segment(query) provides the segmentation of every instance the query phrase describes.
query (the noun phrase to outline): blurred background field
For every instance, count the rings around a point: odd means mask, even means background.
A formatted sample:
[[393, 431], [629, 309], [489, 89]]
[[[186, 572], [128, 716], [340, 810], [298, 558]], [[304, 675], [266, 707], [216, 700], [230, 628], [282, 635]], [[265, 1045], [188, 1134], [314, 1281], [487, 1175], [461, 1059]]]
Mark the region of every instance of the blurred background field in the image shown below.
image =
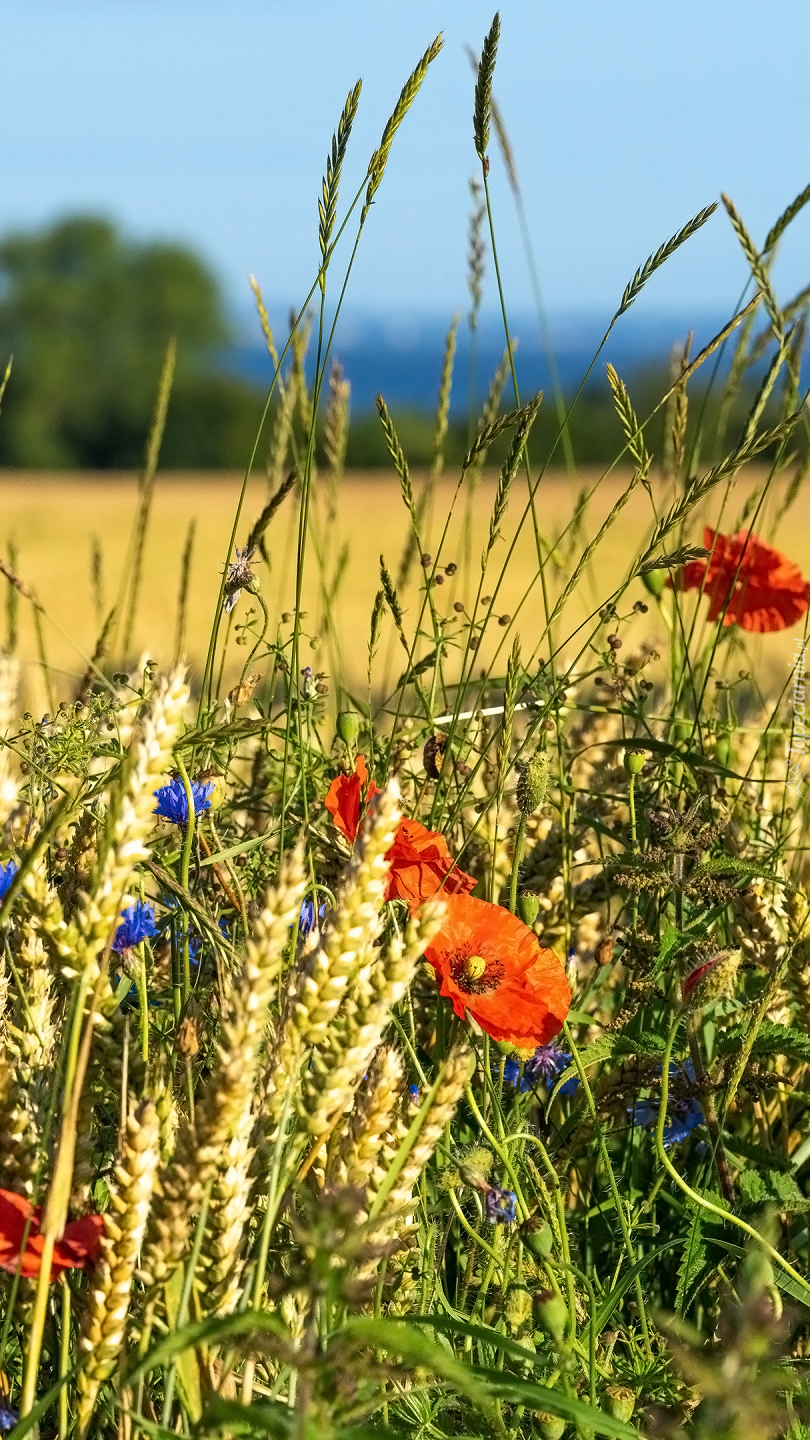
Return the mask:
[[[115, 601], [137, 501], [137, 477], [133, 474], [36, 474], [7, 471], [1, 474], [0, 544], [25, 583], [46, 608], [45, 641], [57, 695], [68, 699], [76, 690], [107, 610]], [[184, 651], [196, 672], [202, 664], [217, 597], [220, 575], [242, 477], [237, 474], [171, 474], [158, 476], [146, 544], [141, 598], [132, 648], [135, 656], [147, 648], [162, 664], [171, 661], [175, 644], [180, 566], [189, 522], [196, 519]], [[332, 568], [346, 547], [340, 587], [331, 611], [333, 636], [350, 684], [364, 687], [370, 610], [379, 584], [380, 553], [396, 577], [409, 532], [396, 478], [385, 472], [347, 473], [340, 486], [335, 521], [330, 521], [324, 484], [318, 487], [313, 521], [316, 540], [322, 547], [327, 536]], [[520, 631], [526, 656], [540, 640], [544, 621], [530, 520], [523, 527], [493, 611], [511, 623], [492, 627], [479, 658], [489, 661], [500, 647], [502, 673], [515, 628]], [[640, 487], [596, 553], [594, 564], [574, 593], [567, 609], [566, 634], [590, 615], [637, 555], [651, 520], [650, 499]], [[459, 596], [473, 596], [492, 508], [495, 478], [486, 475], [472, 495], [468, 544], [464, 542], [466, 505], [461, 494], [441, 561], [460, 568], [433, 593], [439, 613], [450, 613]], [[295, 542], [293, 508], [288, 500], [266, 536], [270, 573], [260, 564], [259, 572], [274, 626], [293, 601]], [[537, 513], [545, 535], [557, 537], [571, 519], [577, 489], [563, 472], [545, 476], [537, 493]], [[15, 621], [29, 704], [36, 714], [46, 708], [30, 604], [18, 597]], [[802, 497], [773, 537], [786, 547], [806, 574], [810, 569], [810, 506]], [[596, 532], [627, 481], [628, 473], [618, 471], [598, 485], [588, 508], [586, 529], [578, 532], [576, 556]], [[794, 640], [788, 635], [767, 636], [767, 646], [749, 636], [749, 653], [759, 657], [763, 685], [788, 673]], [[484, 594], [491, 592], [526, 503], [525, 483], [515, 482], [501, 537], [493, 553]], [[306, 632], [317, 636], [322, 629], [324, 603], [318, 567], [311, 561], [305, 587]], [[637, 580], [629, 598], [650, 601], [650, 610], [622, 631], [636, 640], [665, 638], [654, 603]], [[242, 543], [268, 492], [263, 474], [249, 485], [238, 541]], [[438, 484], [429, 541], [434, 546], [456, 483], [450, 475]], [[415, 564], [401, 593], [409, 635], [416, 622], [421, 571]], [[388, 621], [382, 650], [392, 685], [402, 669], [402, 655]], [[314, 670], [331, 674], [336, 654], [331, 644], [303, 648]], [[733, 516], [761, 472], [752, 466], [736, 485], [727, 514]], [[551, 596], [571, 574], [570, 557], [563, 541], [553, 575]], [[231, 644], [226, 679], [235, 681], [245, 652]], [[768, 513], [777, 517], [785, 486], [775, 486]], [[593, 469], [579, 475], [583, 485], [594, 486], [601, 473]], [[232, 616], [239, 626], [248, 607], [244, 594]], [[660, 504], [663, 487], [654, 480], [653, 495]], [[418, 495], [422, 477], [413, 476]], [[766, 518], [760, 530], [771, 533]]]

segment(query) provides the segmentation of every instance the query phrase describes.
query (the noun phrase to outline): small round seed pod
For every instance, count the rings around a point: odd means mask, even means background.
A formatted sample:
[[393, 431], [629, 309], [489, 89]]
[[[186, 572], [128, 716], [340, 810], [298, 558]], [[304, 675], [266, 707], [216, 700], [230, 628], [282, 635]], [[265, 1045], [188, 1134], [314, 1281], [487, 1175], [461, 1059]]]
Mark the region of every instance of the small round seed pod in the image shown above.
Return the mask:
[[549, 1334], [556, 1342], [562, 1339], [568, 1319], [567, 1309], [564, 1301], [561, 1296], [550, 1291], [544, 1291], [537, 1297], [536, 1312], [539, 1326]]
[[624, 753], [623, 763], [625, 771], [630, 775], [637, 775], [641, 773], [644, 767], [646, 757], [645, 752], [639, 749], [627, 749]]
[[518, 897], [518, 913], [523, 923], [530, 927], [536, 922], [540, 906], [540, 895], [530, 892], [525, 892]]
[[544, 1411], [536, 1411], [534, 1416], [537, 1435], [543, 1440], [560, 1440], [566, 1428], [566, 1420]]
[[616, 653], [622, 646], [622, 639], [615, 633], [613, 633], [607, 637], [607, 642], [610, 648]]
[[636, 1401], [636, 1394], [627, 1387], [619, 1385], [607, 1386], [604, 1392], [605, 1408], [612, 1417], [623, 1422], [629, 1422], [634, 1412]]

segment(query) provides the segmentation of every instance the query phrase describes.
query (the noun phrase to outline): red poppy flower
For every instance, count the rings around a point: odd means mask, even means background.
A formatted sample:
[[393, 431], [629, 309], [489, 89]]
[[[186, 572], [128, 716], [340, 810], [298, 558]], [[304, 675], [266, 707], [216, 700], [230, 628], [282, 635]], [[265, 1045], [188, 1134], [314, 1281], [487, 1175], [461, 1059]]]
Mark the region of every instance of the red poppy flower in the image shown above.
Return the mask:
[[[459, 868], [450, 853], [443, 833], [428, 830], [417, 821], [405, 818], [400, 821], [393, 844], [387, 855], [390, 865], [385, 900], [401, 899], [407, 902], [412, 911], [424, 900], [441, 890], [442, 894], [469, 893], [478, 882]], [[340, 775], [332, 782], [324, 802], [337, 827], [352, 845], [356, 837], [362, 815], [368, 802], [379, 791], [373, 781], [369, 779], [364, 757], [358, 754], [353, 775]]]
[[444, 835], [427, 829], [417, 821], [404, 818], [399, 823], [393, 844], [387, 855], [390, 867], [385, 899], [400, 899], [406, 901], [413, 912], [423, 900], [440, 891], [442, 896], [456, 894], [468, 894], [476, 886], [477, 880], [459, 868], [450, 853]]
[[747, 632], [768, 633], [782, 630], [794, 624], [806, 611], [810, 602], [810, 583], [804, 580], [797, 565], [751, 532], [741, 530], [729, 538], [706, 527], [704, 534], [704, 547], [712, 552], [708, 559], [688, 562], [669, 585], [683, 591], [703, 587], [710, 600], [708, 619], [713, 622], [725, 612], [723, 626], [738, 624]]
[[338, 775], [330, 786], [324, 801], [325, 806], [333, 817], [336, 826], [353, 846], [359, 828], [361, 813], [361, 799], [363, 813], [368, 802], [378, 791], [374, 781], [369, 779], [365, 759], [361, 754], [356, 758], [354, 775]]
[[442, 927], [424, 953], [441, 981], [440, 993], [451, 1000], [455, 1013], [462, 1018], [467, 1010], [489, 1036], [528, 1050], [547, 1043], [559, 1032], [571, 1004], [571, 991], [562, 963], [552, 951], [542, 948], [533, 932], [519, 919], [501, 907], [460, 894], [447, 897], [447, 908]]
[[[0, 1267], [12, 1273], [19, 1271], [25, 1277], [39, 1276], [44, 1241], [40, 1232], [41, 1210], [24, 1197], [12, 1192], [0, 1189]], [[62, 1271], [72, 1268], [85, 1268], [98, 1257], [104, 1225], [101, 1215], [90, 1215], [67, 1223], [62, 1239], [54, 1245], [50, 1279], [55, 1279]], [[24, 1250], [22, 1249], [26, 1226], [30, 1218], [30, 1224]]]

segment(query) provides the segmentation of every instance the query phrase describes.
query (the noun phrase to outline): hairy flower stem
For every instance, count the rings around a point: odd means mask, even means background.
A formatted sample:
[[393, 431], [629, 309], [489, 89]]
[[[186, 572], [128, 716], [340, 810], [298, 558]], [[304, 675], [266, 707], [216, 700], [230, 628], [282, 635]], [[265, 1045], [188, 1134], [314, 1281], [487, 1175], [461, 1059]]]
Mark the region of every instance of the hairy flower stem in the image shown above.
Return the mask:
[[[601, 1159], [606, 1171], [614, 1205], [621, 1229], [627, 1255], [631, 1268], [637, 1261], [625, 1213], [617, 1185], [598, 1112], [584, 1066], [567, 1020], [563, 1028], [567, 1043], [576, 1066], [587, 1104], [593, 1122]], [[645, 1350], [648, 1358], [652, 1358], [651, 1340], [641, 1279], [637, 1276], [634, 1285]]]
[[517, 890], [520, 868], [523, 857], [527, 824], [527, 818], [526, 814], [521, 814], [516, 835], [510, 882], [510, 889], [509, 908], [512, 914], [516, 914], [517, 902]]
[[696, 1205], [740, 1229], [760, 1246], [774, 1263], [793, 1279], [806, 1294], [810, 1297], [810, 1283], [752, 1226], [728, 1210], [723, 1209], [699, 1194], [678, 1174], [667, 1155], [663, 1138], [666, 1121], [669, 1086], [669, 1070], [673, 1046], [683, 1017], [679, 1012], [672, 1024], [662, 1062], [661, 1081], [661, 1101], [655, 1135], [656, 1148], [659, 1159], [670, 1176], [686, 1196]]

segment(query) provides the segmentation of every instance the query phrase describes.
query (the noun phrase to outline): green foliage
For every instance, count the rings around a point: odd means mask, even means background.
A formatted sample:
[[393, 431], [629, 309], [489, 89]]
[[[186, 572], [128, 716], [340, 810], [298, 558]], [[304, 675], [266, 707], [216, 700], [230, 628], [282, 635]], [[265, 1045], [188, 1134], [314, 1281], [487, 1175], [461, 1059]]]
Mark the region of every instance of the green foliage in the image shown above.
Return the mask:
[[33, 467], [138, 468], [163, 355], [170, 337], [176, 337], [179, 359], [162, 452], [165, 463], [190, 467], [239, 463], [262, 406], [251, 387], [214, 372], [215, 357], [230, 338], [217, 281], [195, 254], [177, 245], [130, 243], [106, 220], [77, 216], [42, 231], [9, 236], [0, 245], [0, 352], [13, 355], [13, 378], [7, 392], [0, 441], [0, 456], [5, 464]]

